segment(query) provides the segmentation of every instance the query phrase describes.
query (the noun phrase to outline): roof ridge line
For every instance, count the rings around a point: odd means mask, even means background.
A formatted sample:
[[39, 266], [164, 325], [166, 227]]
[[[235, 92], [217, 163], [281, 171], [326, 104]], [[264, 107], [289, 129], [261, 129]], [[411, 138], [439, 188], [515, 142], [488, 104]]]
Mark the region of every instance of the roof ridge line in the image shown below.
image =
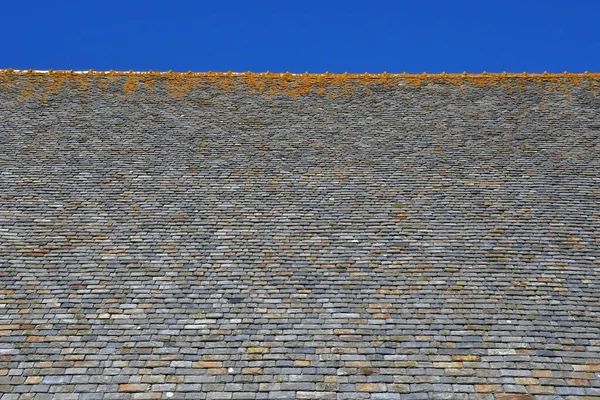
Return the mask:
[[459, 73], [409, 73], [405, 72], [401, 73], [346, 73], [314, 73], [268, 72], [254, 72], [250, 71], [246, 72], [215, 72], [211, 71], [203, 72], [194, 72], [190, 71], [186, 72], [164, 71], [116, 71], [112, 70], [108, 71], [84, 70], [28, 70], [7, 68], [5, 69], [0, 69], [0, 73], [37, 74], [78, 74], [101, 75], [118, 75], [122, 76], [133, 75], [154, 75], [158, 76], [163, 75], [200, 76], [247, 76], [251, 75], [258, 76], [305, 76], [322, 77], [332, 76], [336, 77], [340, 76], [353, 77], [372, 77], [376, 78], [387, 77], [393, 77], [397, 78], [408, 77], [446, 77], [450, 78], [457, 77], [534, 77], [579, 76], [600, 76], [600, 72], [564, 72], [560, 73], [552, 72], [536, 72], [532, 73], [528, 72], [517, 73], [511, 72], [490, 73], [486, 72], [476, 73], [469, 73], [465, 72]]

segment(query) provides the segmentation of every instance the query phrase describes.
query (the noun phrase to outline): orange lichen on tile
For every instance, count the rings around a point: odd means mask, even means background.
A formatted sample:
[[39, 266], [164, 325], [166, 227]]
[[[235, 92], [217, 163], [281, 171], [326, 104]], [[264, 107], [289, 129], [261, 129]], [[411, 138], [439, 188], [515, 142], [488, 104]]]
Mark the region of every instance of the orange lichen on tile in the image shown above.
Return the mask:
[[409, 74], [405, 73], [399, 74], [348, 74], [308, 74], [275, 73], [189, 72], [117, 72], [113, 71], [101, 72], [92, 70], [85, 72], [63, 71], [19, 71], [8, 69], [0, 71], [0, 90], [17, 90], [23, 98], [37, 98], [44, 101], [50, 96], [57, 94], [65, 87], [77, 88], [83, 94], [93, 90], [106, 91], [118, 83], [125, 94], [131, 95], [143, 87], [148, 90], [153, 90], [158, 82], [164, 83], [170, 96], [181, 97], [195, 90], [214, 88], [226, 91], [237, 90], [245, 90], [253, 94], [270, 95], [286, 95], [292, 97], [314, 94], [332, 98], [347, 97], [358, 91], [367, 91], [380, 88], [409, 87], [419, 88], [429, 84], [481, 87], [494, 87], [503, 88], [511, 92], [534, 85], [542, 89], [570, 96], [572, 89], [576, 87], [591, 91], [596, 96], [600, 85], [600, 73], [527, 74], [504, 73], [458, 74]]

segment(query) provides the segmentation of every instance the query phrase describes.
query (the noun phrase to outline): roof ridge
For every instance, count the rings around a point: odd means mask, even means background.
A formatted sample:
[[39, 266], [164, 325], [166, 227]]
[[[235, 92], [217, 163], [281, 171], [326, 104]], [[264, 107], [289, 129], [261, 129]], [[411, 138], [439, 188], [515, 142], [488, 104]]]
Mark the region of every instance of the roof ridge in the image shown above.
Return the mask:
[[5, 69], [0, 69], [0, 73], [37, 74], [64, 74], [117, 75], [167, 75], [198, 76], [225, 76], [229, 77], [234, 76], [298, 76], [325, 77], [329, 76], [338, 77], [346, 77], [350, 78], [357, 77], [374, 77], [379, 78], [388, 77], [392, 78], [413, 77], [437, 77], [441, 78], [464, 77], [533, 77], [584, 76], [600, 76], [600, 72], [571, 72], [565, 71], [561, 73], [553, 72], [499, 72], [489, 73], [485, 71], [481, 72], [473, 73], [464, 72], [460, 73], [429, 73], [425, 72], [419, 73], [389, 73], [385, 72], [381, 73], [350, 73], [346, 72], [342, 73], [310, 73], [272, 72], [268, 71], [262, 72], [235, 72], [231, 71], [223, 72], [205, 71], [207, 72], [158, 71], [117, 71], [111, 70], [107, 71], [85, 70], [37, 70], [31, 69], [27, 70], [7, 68]]
[[58, 93], [65, 83], [74, 84], [83, 92], [89, 91], [93, 80], [102, 81], [101, 89], [108, 89], [112, 81], [122, 81], [124, 92], [128, 94], [135, 92], [139, 83], [150, 89], [159, 81], [167, 85], [169, 93], [179, 97], [197, 89], [208, 86], [215, 86], [227, 91], [242, 87], [253, 93], [276, 94], [285, 94], [293, 97], [314, 93], [332, 98], [350, 95], [360, 88], [366, 89], [381, 85], [387, 87], [421, 86], [428, 83], [439, 84], [506, 87], [510, 92], [533, 84], [545, 89], [570, 96], [573, 87], [580, 87], [591, 92], [596, 96], [600, 88], [600, 72], [568, 73], [490, 73], [484, 72], [476, 74], [463, 73], [417, 74], [402, 73], [398, 74], [381, 73], [373, 74], [334, 74], [327, 72], [323, 74], [303, 74], [263, 72], [178, 72], [96, 71], [92, 70], [84, 71], [24, 70], [2, 69], [0, 73], [0, 89], [9, 87], [15, 90], [21, 90], [24, 97], [36, 96], [44, 99], [49, 95]]

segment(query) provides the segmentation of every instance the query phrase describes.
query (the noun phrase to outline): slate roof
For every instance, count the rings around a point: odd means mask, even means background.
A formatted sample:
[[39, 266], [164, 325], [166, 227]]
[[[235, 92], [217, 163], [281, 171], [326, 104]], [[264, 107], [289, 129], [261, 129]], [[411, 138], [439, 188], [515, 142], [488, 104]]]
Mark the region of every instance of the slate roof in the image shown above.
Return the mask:
[[[430, 80], [415, 76], [384, 77], [370, 86], [351, 78], [291, 77], [256, 86], [258, 75], [224, 76], [149, 75], [154, 82], [129, 74], [93, 75], [3, 72], [0, 77], [0, 399], [420, 399], [511, 400], [600, 399], [600, 97], [595, 97], [599, 76], [568, 75], [539, 78], [491, 76], [457, 83], [446, 77]], [[317, 86], [291, 93], [286, 89], [301, 78]], [[194, 79], [206, 86], [184, 87]]]

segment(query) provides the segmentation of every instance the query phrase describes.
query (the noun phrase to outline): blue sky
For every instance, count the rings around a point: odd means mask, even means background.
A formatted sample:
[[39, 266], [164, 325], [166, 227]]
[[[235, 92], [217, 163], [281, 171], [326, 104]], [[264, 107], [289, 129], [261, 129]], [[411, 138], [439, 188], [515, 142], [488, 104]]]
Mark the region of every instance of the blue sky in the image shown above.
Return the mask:
[[3, 3], [0, 30], [0, 68], [100, 70], [211, 71], [331, 72], [370, 73], [431, 72], [564, 72], [600, 71], [600, 0], [569, 1], [539, 0], [418, 1], [289, 0], [203, 1], [127, 1], [61, 2], [32, 0], [26, 2], [8, 1]]

